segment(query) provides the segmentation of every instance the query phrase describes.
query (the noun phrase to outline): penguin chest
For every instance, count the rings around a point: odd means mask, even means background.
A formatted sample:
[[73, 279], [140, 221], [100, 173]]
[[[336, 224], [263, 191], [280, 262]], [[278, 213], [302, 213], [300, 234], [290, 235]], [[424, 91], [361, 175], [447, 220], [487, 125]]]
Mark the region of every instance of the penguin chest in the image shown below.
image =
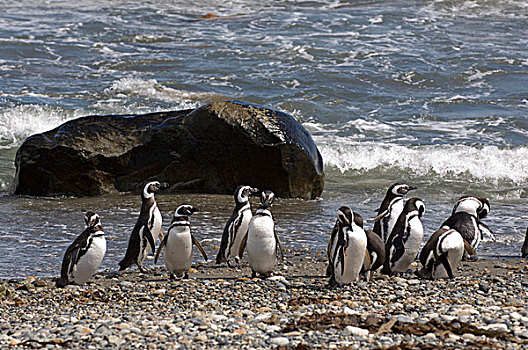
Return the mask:
[[274, 224], [273, 219], [267, 216], [255, 216], [251, 221], [248, 229], [247, 250], [248, 261], [253, 271], [266, 274], [272, 271], [276, 262], [276, 247], [277, 243], [275, 239], [274, 230]]
[[390, 235], [398, 219], [404, 208], [404, 204], [403, 199], [397, 197], [389, 206], [389, 213], [386, 218], [384, 218], [385, 237], [384, 241], [386, 241]]
[[160, 235], [162, 226], [162, 216], [160, 211], [156, 204], [155, 206], [152, 207], [150, 215], [149, 226], [150, 229], [154, 240], [155, 243], [156, 241]]
[[[72, 281], [77, 284], [85, 284], [96, 272], [102, 262], [106, 252], [106, 240], [104, 235], [90, 238], [89, 246], [84, 255], [80, 257], [70, 276]], [[100, 231], [95, 234], [101, 233]]]
[[419, 217], [414, 217], [408, 222], [404, 232], [396, 238], [391, 248], [391, 271], [393, 272], [402, 273], [407, 271], [412, 263], [415, 261], [418, 254], [423, 237], [423, 227]]
[[[446, 254], [450, 267], [454, 274], [461, 260], [464, 253], [464, 241], [462, 237], [458, 232], [454, 230], [450, 230], [443, 238], [439, 241], [436, 254], [438, 259], [439, 255]], [[433, 267], [432, 278], [436, 279], [449, 277], [447, 272], [443, 265], [440, 261], [436, 261]]]
[[347, 232], [348, 240], [348, 245], [344, 246], [337, 246], [337, 255], [334, 264], [335, 281], [339, 284], [349, 284], [356, 281], [364, 261], [364, 257], [367, 245], [367, 240], [365, 232], [360, 228], [358, 227], [353, 230]]
[[228, 260], [237, 256], [238, 256], [239, 251], [241, 243], [248, 231], [252, 215], [250, 210], [245, 210], [241, 215], [233, 224], [234, 226], [229, 235], [228, 250], [225, 255]]
[[165, 249], [164, 258], [167, 269], [172, 273], [182, 273], [187, 271], [190, 269], [192, 261], [192, 241], [189, 227], [176, 227], [169, 231]]

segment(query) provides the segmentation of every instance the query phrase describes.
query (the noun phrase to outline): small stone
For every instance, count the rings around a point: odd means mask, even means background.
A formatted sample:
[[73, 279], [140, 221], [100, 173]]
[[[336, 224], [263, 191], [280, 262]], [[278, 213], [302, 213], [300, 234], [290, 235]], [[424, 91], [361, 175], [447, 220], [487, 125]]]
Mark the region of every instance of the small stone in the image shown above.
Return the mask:
[[428, 340], [429, 341], [434, 341], [438, 338], [437, 337], [434, 333], [426, 333], [428, 334], [424, 335], [424, 339]]
[[197, 335], [194, 339], [194, 340], [203, 342], [207, 342], [208, 338], [207, 339], [207, 335], [203, 334], [201, 334]]
[[274, 337], [276, 338], [271, 338], [270, 341], [271, 343], [276, 345], [279, 346], [287, 346], [289, 343], [289, 339], [285, 337]]
[[470, 333], [465, 333], [462, 335], [462, 339], [469, 340], [475, 340], [476, 338], [476, 336], [474, 334]]
[[485, 293], [488, 293], [490, 289], [490, 287], [488, 283], [481, 281], [479, 284], [479, 290], [480, 290]]
[[44, 287], [48, 284], [45, 281], [41, 280], [37, 280], [32, 284], [36, 287]]
[[96, 328], [95, 333], [101, 336], [107, 336], [112, 335], [113, 332], [105, 325], [102, 325]]
[[369, 333], [370, 332], [366, 329], [348, 325], [345, 329], [345, 333], [355, 336], [364, 337], [368, 337]]
[[109, 337], [108, 335], [108, 340], [109, 344], [116, 346], [118, 346], [124, 341], [119, 337], [114, 335], [110, 335]]
[[408, 316], [406, 315], [397, 315], [396, 317], [397, 321], [404, 323], [412, 323], [414, 320]]
[[483, 328], [487, 330], [500, 331], [506, 332], [508, 331], [508, 327], [506, 324], [498, 323], [494, 323], [487, 325]]

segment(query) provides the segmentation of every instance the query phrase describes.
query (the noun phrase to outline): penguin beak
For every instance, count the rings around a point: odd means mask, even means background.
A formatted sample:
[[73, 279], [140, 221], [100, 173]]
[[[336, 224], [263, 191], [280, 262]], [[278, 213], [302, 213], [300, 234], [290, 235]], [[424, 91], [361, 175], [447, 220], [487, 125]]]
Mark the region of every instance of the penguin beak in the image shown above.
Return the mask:
[[250, 196], [253, 195], [255, 195], [259, 193], [260, 191], [259, 192], [258, 188], [250, 188]]
[[191, 214], [193, 214], [200, 211], [198, 208], [194, 207], [191, 209]]
[[169, 188], [170, 187], [169, 183], [165, 182], [161, 182], [159, 188], [160, 190], [164, 190]]
[[265, 199], [263, 203], [262, 204], [263, 206], [267, 208], [267, 207], [271, 207], [272, 205], [272, 201], [271, 203], [269, 199]]

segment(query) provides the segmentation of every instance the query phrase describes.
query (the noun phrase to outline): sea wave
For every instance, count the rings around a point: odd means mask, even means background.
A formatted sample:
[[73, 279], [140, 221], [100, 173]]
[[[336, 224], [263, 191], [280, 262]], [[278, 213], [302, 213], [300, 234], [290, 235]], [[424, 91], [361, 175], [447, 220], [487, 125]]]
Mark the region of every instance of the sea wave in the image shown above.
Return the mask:
[[68, 120], [78, 117], [84, 114], [82, 111], [76, 111], [66, 110], [62, 108], [43, 105], [19, 105], [14, 107], [0, 109], [0, 149], [11, 148], [21, 144], [24, 139], [33, 134], [40, 133], [54, 128]]
[[522, 146], [507, 148], [500, 148], [496, 146], [447, 145], [430, 145], [420, 146], [365, 142], [343, 145], [326, 143], [319, 146], [326, 167], [334, 167], [342, 173], [355, 172], [368, 172], [382, 168], [388, 171], [400, 171], [414, 174], [418, 176], [431, 176], [459, 178], [471, 178], [488, 181], [510, 181], [516, 184], [526, 183], [528, 179], [528, 162], [522, 161], [528, 158], [528, 147]]
[[130, 77], [126, 77], [115, 81], [109, 88], [105, 89], [105, 94], [112, 96], [120, 96], [124, 97], [137, 96], [160, 100], [165, 102], [178, 103], [182, 109], [192, 108], [196, 108], [199, 104], [213, 100], [222, 98], [224, 96], [209, 92], [197, 92], [189, 91], [168, 87], [160, 83], [155, 79], [144, 80]]
[[[87, 109], [78, 109], [72, 110], [48, 105], [32, 104], [22, 104], [14, 106], [6, 106], [0, 107], [0, 149], [12, 148], [20, 145], [28, 136], [50, 130], [69, 120], [87, 115], [102, 114], [116, 114], [147, 113], [168, 110], [193, 109], [204, 103], [224, 97], [214, 93], [204, 92], [195, 92], [170, 88], [160, 83], [156, 79], [144, 80], [133, 78], [123, 78], [115, 81], [109, 87], [104, 90], [104, 96]], [[153, 99], [164, 102], [161, 104], [150, 104], [144, 99]], [[134, 97], [142, 101], [130, 102]]]

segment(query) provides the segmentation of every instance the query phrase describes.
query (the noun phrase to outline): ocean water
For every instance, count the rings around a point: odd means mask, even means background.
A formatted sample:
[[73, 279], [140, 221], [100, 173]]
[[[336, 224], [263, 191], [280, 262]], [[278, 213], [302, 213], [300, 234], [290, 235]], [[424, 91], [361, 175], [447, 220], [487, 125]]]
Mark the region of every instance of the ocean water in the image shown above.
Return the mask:
[[[484, 220], [497, 235], [497, 242], [482, 242], [479, 256], [518, 256], [528, 221], [528, 2], [515, 0], [353, 1], [177, 1], [19, 1], [1, 2], [0, 25], [0, 277], [57, 276], [63, 253], [70, 242], [83, 230], [83, 215], [88, 209], [99, 212], [107, 234], [108, 252], [102, 267], [116, 270], [140, 208], [139, 195], [130, 193], [92, 198], [39, 198], [11, 196], [16, 151], [26, 137], [55, 127], [68, 120], [90, 114], [122, 114], [193, 108], [218, 99], [246, 100], [290, 113], [310, 131], [324, 159], [327, 186], [319, 200], [278, 199], [273, 211], [284, 246], [314, 246], [314, 253], [324, 250], [337, 208], [346, 204], [369, 220], [373, 217], [388, 187], [399, 180], [419, 187], [410, 195], [422, 198], [427, 207], [423, 221], [427, 237], [448, 217], [457, 197], [468, 193], [490, 197], [491, 214]], [[204, 241], [205, 250], [214, 258], [222, 230], [232, 208], [232, 196], [159, 194], [158, 200], [168, 225], [173, 210], [181, 203], [192, 203], [202, 210], [192, 218], [193, 232]]]

